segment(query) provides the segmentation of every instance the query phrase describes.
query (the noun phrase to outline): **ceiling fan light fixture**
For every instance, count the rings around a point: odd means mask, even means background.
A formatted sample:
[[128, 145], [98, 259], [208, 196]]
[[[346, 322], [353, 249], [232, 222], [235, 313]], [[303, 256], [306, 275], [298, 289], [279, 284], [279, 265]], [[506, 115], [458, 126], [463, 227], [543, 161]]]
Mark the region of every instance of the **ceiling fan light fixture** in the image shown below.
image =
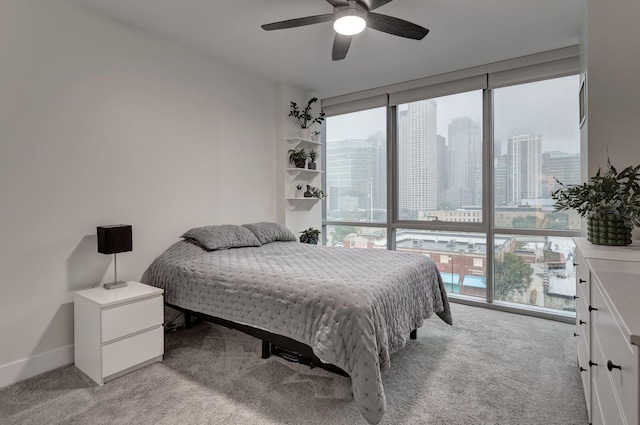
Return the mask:
[[340, 34], [349, 36], [357, 34], [363, 31], [366, 27], [366, 19], [365, 21], [366, 12], [362, 7], [356, 4], [356, 2], [351, 1], [349, 6], [335, 12], [335, 18], [333, 26], [335, 31]]

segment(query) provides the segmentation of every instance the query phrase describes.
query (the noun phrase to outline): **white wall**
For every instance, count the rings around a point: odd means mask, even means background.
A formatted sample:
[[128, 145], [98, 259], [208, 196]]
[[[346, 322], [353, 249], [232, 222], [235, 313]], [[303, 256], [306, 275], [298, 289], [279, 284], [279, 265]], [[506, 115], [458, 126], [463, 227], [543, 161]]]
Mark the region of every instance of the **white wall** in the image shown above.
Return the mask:
[[100, 17], [65, 0], [1, 0], [0, 5], [0, 221], [0, 386], [54, 366], [48, 358], [62, 364], [69, 361], [70, 347], [73, 342], [73, 292], [112, 279], [112, 257], [96, 253], [96, 225], [124, 223], [133, 225], [133, 252], [118, 255], [119, 279], [139, 280], [152, 260], [189, 228], [197, 225], [276, 220], [282, 199], [277, 197], [276, 148], [283, 142], [276, 139], [276, 86], [180, 46], [145, 34]]
[[[599, 167], [606, 167], [607, 150], [613, 164], [619, 171], [627, 166], [640, 164], [640, 137], [638, 127], [640, 116], [640, 33], [638, 29], [640, 18], [640, 3], [636, 0], [622, 0], [614, 2], [604, 2], [600, 0], [588, 0], [586, 25], [585, 54], [588, 102], [587, 107], [588, 175], [593, 176]], [[640, 229], [635, 228], [634, 239], [640, 239]]]

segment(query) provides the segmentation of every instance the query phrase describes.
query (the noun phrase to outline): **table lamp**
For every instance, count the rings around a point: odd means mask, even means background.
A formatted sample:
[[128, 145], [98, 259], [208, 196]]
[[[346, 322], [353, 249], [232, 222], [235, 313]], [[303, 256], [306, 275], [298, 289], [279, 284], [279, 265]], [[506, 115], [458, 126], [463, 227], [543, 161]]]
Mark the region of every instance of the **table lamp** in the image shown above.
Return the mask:
[[132, 225], [115, 224], [97, 227], [97, 234], [98, 252], [104, 254], [114, 254], [114, 281], [103, 285], [104, 288], [109, 290], [128, 286], [126, 282], [117, 280], [117, 253], [132, 251]]

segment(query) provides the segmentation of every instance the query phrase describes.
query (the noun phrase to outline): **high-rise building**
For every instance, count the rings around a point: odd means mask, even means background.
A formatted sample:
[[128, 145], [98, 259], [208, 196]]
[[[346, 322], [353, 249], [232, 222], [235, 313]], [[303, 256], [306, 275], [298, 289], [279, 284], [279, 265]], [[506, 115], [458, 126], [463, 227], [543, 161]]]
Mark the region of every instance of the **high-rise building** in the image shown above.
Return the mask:
[[558, 151], [542, 153], [542, 197], [546, 198], [550, 198], [550, 193], [562, 187], [556, 182], [555, 178], [566, 185], [578, 184], [581, 182], [580, 167], [580, 153], [566, 153]]
[[496, 207], [503, 206], [507, 205], [507, 155], [501, 155], [493, 162], [495, 163], [494, 174], [494, 204]]
[[507, 148], [507, 162], [506, 175], [507, 203], [511, 205], [519, 205], [523, 199], [537, 199], [541, 197], [541, 181], [542, 177], [541, 158], [541, 136], [528, 134], [523, 134], [509, 138]]
[[386, 209], [386, 165], [386, 137], [382, 134], [376, 134], [364, 140], [350, 139], [327, 142], [326, 150], [326, 186], [328, 190], [329, 210], [350, 210], [358, 208], [369, 209], [372, 205], [373, 209]]
[[[449, 154], [445, 136], [437, 135], [437, 150], [438, 164], [449, 164]], [[440, 166], [438, 169], [438, 193], [442, 193], [449, 188], [449, 172], [448, 167], [444, 166]]]
[[401, 211], [421, 211], [436, 210], [438, 201], [438, 158], [437, 123], [437, 104], [435, 100], [430, 99], [409, 103], [406, 110], [402, 110], [398, 116], [398, 163], [399, 185], [399, 207]]
[[[477, 184], [483, 180], [477, 176], [482, 176], [482, 133], [480, 124], [468, 117], [459, 117], [452, 120], [448, 127], [448, 142], [449, 198], [452, 207], [458, 207], [477, 204], [478, 199], [481, 206], [481, 186]], [[475, 193], [480, 188], [478, 197]]]

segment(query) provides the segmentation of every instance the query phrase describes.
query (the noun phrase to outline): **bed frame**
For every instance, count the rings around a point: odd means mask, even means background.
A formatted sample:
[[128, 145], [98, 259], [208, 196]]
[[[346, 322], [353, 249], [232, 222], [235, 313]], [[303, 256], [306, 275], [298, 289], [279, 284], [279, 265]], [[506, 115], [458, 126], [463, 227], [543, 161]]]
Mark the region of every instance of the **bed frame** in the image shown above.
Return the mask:
[[[313, 352], [311, 347], [287, 337], [224, 319], [197, 312], [167, 303], [165, 303], [166, 306], [181, 312], [184, 314], [184, 318], [185, 328], [191, 328], [193, 317], [197, 317], [205, 321], [224, 326], [228, 328], [237, 330], [262, 340], [262, 358], [266, 359], [273, 355], [278, 356], [288, 361], [295, 362], [307, 365], [311, 368], [318, 367], [349, 378], [349, 374], [342, 369], [332, 364], [322, 362]], [[410, 334], [410, 339], [417, 339], [417, 329], [413, 329]]]

